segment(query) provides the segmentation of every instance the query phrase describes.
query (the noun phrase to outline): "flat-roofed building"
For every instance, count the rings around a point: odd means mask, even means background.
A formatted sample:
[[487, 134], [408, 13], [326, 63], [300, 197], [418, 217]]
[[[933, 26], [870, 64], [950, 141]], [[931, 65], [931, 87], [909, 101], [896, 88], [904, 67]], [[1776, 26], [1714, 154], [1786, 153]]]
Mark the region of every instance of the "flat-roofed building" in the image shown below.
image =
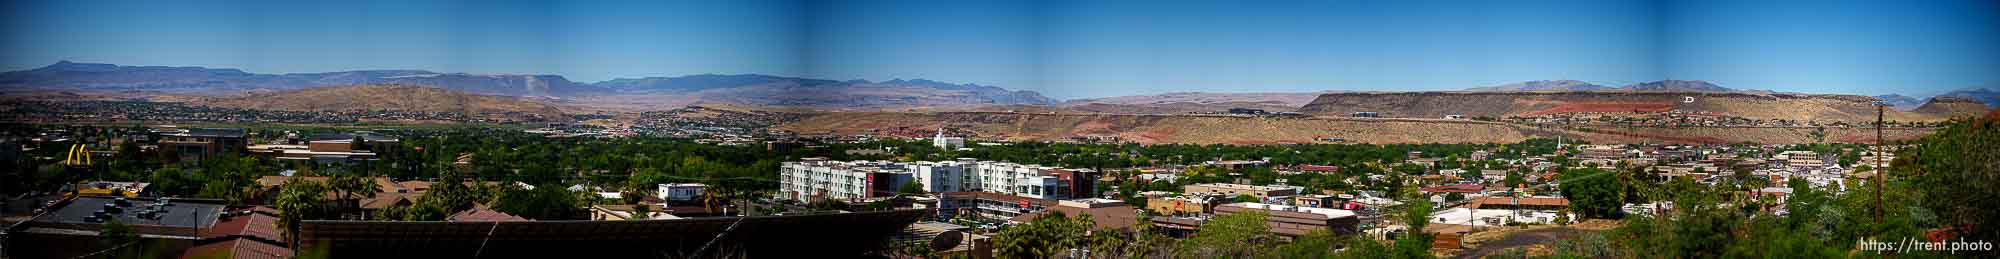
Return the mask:
[[1240, 195], [1249, 195], [1257, 198], [1261, 200], [1268, 200], [1274, 197], [1285, 197], [1292, 196], [1297, 194], [1297, 189], [1285, 187], [1221, 183], [1207, 183], [1205, 184], [1197, 184], [1187, 185], [1183, 187], [1185, 193], [1203, 193], [1219, 195], [1226, 197], [1234, 197]]
[[1189, 195], [1187, 196], [1161, 196], [1148, 198], [1146, 205], [1146, 209], [1165, 215], [1195, 215], [1212, 214], [1215, 206], [1220, 204], [1223, 200], [1221, 196], [1199, 195]]
[[82, 196], [60, 201], [50, 210], [26, 221], [7, 227], [6, 232], [6, 256], [14, 258], [71, 258], [83, 256], [103, 249], [103, 237], [101, 232], [106, 224], [114, 221], [127, 225], [151, 250], [172, 252], [177, 255], [182, 251], [203, 243], [203, 232], [215, 227], [224, 217], [224, 205], [218, 200], [206, 200]]
[[952, 161], [904, 163], [883, 161], [828, 161], [816, 158], [782, 164], [780, 171], [781, 198], [799, 200], [817, 196], [853, 200], [894, 195], [904, 182], [917, 182], [926, 192], [935, 193], [962, 192], [987, 192], [1041, 199], [1061, 199], [1093, 196], [1096, 181], [1103, 175], [1093, 170], [1065, 168], [963, 159]]
[[1060, 212], [1067, 217], [1075, 217], [1085, 215], [1090, 215], [1095, 225], [1091, 230], [1100, 231], [1123, 229], [1128, 229], [1138, 224], [1138, 208], [1130, 206], [1118, 200], [1096, 198], [1086, 199], [1064, 200], [1057, 202], [1057, 206], [1050, 207], [1046, 210], [1025, 214], [1009, 219], [1011, 223], [1026, 223], [1054, 212]]
[[1042, 199], [1022, 196], [985, 192], [958, 192], [954, 193], [938, 193], [938, 209], [936, 213], [939, 218], [953, 218], [967, 216], [991, 220], [1006, 220], [1024, 214], [1043, 210], [1056, 204], [1056, 200]]
[[1357, 233], [1359, 222], [1358, 214], [1352, 211], [1326, 208], [1312, 208], [1260, 203], [1234, 203], [1216, 206], [1216, 215], [1225, 216], [1241, 213], [1258, 212], [1265, 213], [1271, 232], [1282, 236], [1295, 237], [1303, 236], [1315, 231], [1323, 230], [1330, 231], [1337, 235], [1345, 235]]
[[185, 160], [201, 160], [218, 156], [226, 153], [243, 151], [247, 144], [245, 131], [241, 129], [207, 128], [192, 128], [162, 133], [158, 144], [161, 149], [174, 151]]
[[667, 201], [690, 201], [694, 200], [704, 192], [707, 186], [699, 183], [675, 183], [671, 184], [661, 184], [657, 185], [658, 189], [656, 195], [661, 199]]
[[828, 199], [857, 202], [870, 198], [891, 196], [902, 183], [910, 181], [910, 172], [903, 165], [884, 161], [858, 161], [850, 162], [815, 160], [787, 162], [780, 166], [780, 186], [781, 198], [793, 200]]
[[1820, 168], [1825, 166], [1825, 159], [1819, 156], [1816, 152], [1810, 151], [1786, 151], [1779, 154], [1779, 156], [1783, 156], [1787, 166], [1798, 168]]

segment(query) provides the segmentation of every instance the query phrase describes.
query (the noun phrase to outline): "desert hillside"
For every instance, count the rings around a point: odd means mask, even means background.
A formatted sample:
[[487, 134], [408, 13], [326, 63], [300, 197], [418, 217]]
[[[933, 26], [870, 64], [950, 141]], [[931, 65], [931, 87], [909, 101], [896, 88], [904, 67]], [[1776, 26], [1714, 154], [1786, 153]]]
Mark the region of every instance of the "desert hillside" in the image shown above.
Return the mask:
[[208, 98], [198, 102], [205, 105], [250, 109], [297, 111], [385, 111], [426, 112], [452, 112], [478, 116], [536, 115], [551, 118], [560, 118], [563, 113], [554, 106], [521, 98], [472, 94], [432, 87], [403, 85], [355, 85], [350, 86], [312, 88], [297, 90], [261, 93], [229, 97]]
[[[818, 114], [777, 127], [803, 134], [862, 134], [920, 137], [939, 128], [949, 128], [959, 132], [973, 132], [978, 139], [1058, 140], [1076, 137], [1114, 137], [1121, 141], [1149, 144], [1172, 143], [1197, 144], [1280, 144], [1324, 142], [1333, 138], [1345, 143], [1512, 143], [1535, 137], [1565, 136], [1600, 143], [1770, 143], [1861, 142], [1872, 141], [1872, 131], [1853, 129], [1828, 129], [1823, 139], [1813, 139], [1812, 129], [1796, 128], [1646, 128], [1642, 129], [1604, 128], [1543, 129], [1512, 124], [1461, 120], [1405, 119], [1361, 119], [1314, 117], [1262, 117], [1163, 115], [1011, 113], [1003, 112], [843, 112]], [[1889, 139], [1903, 139], [1927, 134], [1930, 130], [1890, 130]]]
[[[1694, 92], [1399, 92], [1395, 93], [1331, 93], [1320, 95], [1316, 100], [1300, 109], [1303, 113], [1333, 116], [1342, 116], [1356, 112], [1378, 112], [1384, 117], [1437, 118], [1448, 115], [1483, 116], [1487, 117], [1528, 116], [1572, 112], [1660, 112], [1669, 111], [1700, 112], [1759, 119], [1809, 120], [1861, 122], [1875, 120], [1874, 97], [1838, 95]], [[1951, 104], [1909, 112], [1888, 111], [1887, 119], [1901, 121], [1934, 121], [1947, 119], [1952, 115], [1977, 114], [1976, 105]]]

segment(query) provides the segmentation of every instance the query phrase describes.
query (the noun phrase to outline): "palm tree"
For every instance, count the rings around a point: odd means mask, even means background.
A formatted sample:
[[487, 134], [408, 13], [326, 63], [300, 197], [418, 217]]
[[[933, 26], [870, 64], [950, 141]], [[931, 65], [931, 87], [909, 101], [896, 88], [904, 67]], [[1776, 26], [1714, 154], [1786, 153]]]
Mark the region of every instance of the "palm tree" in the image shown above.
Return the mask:
[[[293, 178], [282, 185], [282, 189], [274, 202], [280, 213], [280, 219], [277, 223], [284, 233], [287, 240], [296, 240], [296, 232], [300, 222], [304, 220], [321, 218], [327, 206], [324, 199], [325, 187], [319, 183]], [[295, 248], [297, 243], [292, 244]]]

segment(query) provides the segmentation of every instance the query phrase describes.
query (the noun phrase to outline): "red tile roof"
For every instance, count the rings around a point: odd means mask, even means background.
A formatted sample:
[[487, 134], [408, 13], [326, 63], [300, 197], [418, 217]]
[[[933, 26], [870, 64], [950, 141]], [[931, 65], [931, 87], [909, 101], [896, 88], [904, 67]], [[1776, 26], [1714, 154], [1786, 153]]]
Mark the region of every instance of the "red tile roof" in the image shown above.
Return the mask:
[[281, 245], [248, 239], [236, 238], [222, 241], [194, 246], [187, 249], [180, 258], [217, 258], [221, 255], [230, 255], [225, 258], [245, 259], [280, 259], [292, 257], [294, 253], [289, 249]]
[[[263, 212], [253, 212], [246, 215], [239, 215], [228, 218], [217, 223], [212, 228], [202, 229], [199, 233], [202, 239], [222, 239], [248, 237], [257, 238], [274, 242], [282, 242], [281, 230], [275, 225], [278, 219], [276, 214], [267, 214]], [[232, 214], [242, 213], [239, 211], [231, 211]]]
[[1449, 185], [1425, 187], [1421, 189], [1422, 192], [1429, 193], [1443, 192], [1454, 193], [1475, 193], [1483, 190], [1484, 186], [1476, 184], [1461, 184], [1457, 185]]
[[530, 221], [530, 220], [522, 217], [501, 212], [491, 210], [484, 208], [474, 208], [468, 210], [459, 212], [452, 215], [448, 218], [448, 221], [475, 222], [495, 222]]

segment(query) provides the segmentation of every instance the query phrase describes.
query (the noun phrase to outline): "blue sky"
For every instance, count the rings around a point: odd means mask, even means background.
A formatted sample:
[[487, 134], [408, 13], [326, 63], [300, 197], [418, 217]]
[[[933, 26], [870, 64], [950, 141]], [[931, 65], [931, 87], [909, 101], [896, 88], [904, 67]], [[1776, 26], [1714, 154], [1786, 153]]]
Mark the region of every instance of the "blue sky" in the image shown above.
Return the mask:
[[586, 82], [628, 77], [753, 73], [838, 79], [922, 78], [1033, 90], [1061, 99], [1190, 91], [1225, 92], [1352, 90], [1404, 91], [1457, 89], [1530, 80], [1573, 79], [1613, 86], [1666, 79], [1708, 80], [1727, 87], [1822, 93], [1929, 95], [1967, 86], [2000, 84], [2000, 4], [1990, 1], [951, 1], [717, 1], [321, 1], [174, 1], [7, 1], [0, 16], [0, 70], [31, 69], [61, 60], [139, 65], [231, 67], [261, 73], [320, 72], [366, 69], [422, 69], [445, 72], [555, 74]]

